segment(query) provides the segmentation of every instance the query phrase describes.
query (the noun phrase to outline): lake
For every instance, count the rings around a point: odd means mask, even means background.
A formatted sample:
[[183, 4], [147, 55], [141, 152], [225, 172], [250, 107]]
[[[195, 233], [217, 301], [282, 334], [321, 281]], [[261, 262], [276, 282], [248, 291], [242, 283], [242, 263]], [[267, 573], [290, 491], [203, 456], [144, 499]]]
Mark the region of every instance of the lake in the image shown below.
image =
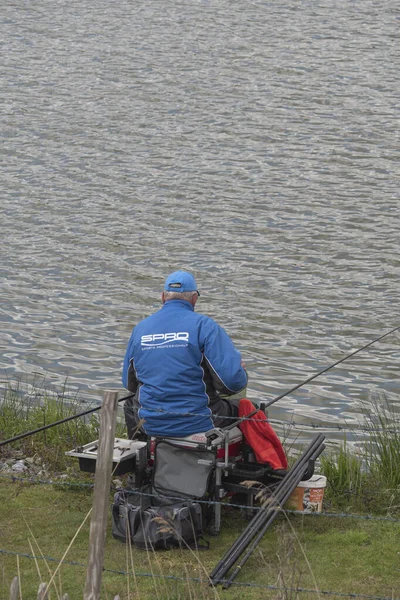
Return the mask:
[[[243, 0], [151, 2], [49, 1], [5, 1], [2, 10], [2, 66], [0, 72], [2, 96], [2, 221], [1, 368], [3, 381], [62, 388], [64, 384], [85, 403], [100, 401], [104, 389], [121, 389], [121, 363], [133, 325], [158, 308], [163, 282], [168, 273], [180, 268], [194, 272], [201, 294], [196, 309], [215, 318], [227, 331], [243, 355], [249, 374], [248, 398], [257, 401], [271, 399], [399, 325], [400, 231], [400, 44], [400, 11], [395, 0], [323, 2], [292, 0], [282, 3]], [[400, 411], [399, 335], [397, 331], [273, 405], [269, 413], [272, 420], [298, 422], [300, 435], [304, 424], [335, 431], [336, 427], [358, 428], [364, 410], [370, 412], [385, 399]]]

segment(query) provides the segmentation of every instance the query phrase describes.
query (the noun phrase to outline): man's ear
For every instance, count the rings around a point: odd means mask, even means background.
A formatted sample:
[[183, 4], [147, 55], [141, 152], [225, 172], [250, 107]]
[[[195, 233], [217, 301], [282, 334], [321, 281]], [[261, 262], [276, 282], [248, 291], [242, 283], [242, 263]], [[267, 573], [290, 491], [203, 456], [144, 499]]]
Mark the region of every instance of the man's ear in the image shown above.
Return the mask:
[[192, 295], [192, 298], [191, 303], [193, 307], [194, 307], [196, 303], [198, 298], [198, 294], [196, 293]]
[[165, 304], [165, 295], [163, 290], [161, 297], [162, 304]]

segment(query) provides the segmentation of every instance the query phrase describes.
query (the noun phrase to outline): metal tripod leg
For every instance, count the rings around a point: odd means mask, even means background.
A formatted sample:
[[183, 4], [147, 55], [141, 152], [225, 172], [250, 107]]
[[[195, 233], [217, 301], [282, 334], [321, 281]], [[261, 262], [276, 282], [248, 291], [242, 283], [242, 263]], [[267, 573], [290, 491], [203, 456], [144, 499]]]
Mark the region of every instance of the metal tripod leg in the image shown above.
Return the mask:
[[215, 474], [215, 501], [213, 513], [214, 513], [214, 521], [212, 525], [210, 533], [213, 535], [218, 535], [220, 531], [221, 525], [221, 497], [222, 471], [221, 467], [217, 463]]

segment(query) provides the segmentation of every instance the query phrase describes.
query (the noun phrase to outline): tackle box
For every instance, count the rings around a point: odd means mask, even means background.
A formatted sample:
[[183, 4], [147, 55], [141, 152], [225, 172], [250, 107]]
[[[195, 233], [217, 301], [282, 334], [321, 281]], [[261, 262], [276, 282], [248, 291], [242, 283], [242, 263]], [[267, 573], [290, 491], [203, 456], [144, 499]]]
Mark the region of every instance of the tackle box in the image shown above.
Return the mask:
[[[140, 467], [147, 462], [147, 443], [142, 441], [122, 439], [116, 437], [114, 441], [112, 475], [121, 475], [135, 471], [136, 467]], [[96, 465], [98, 446], [98, 439], [92, 442], [74, 449], [65, 453], [68, 456], [79, 458], [79, 466], [81, 471], [94, 473], [96, 469]]]

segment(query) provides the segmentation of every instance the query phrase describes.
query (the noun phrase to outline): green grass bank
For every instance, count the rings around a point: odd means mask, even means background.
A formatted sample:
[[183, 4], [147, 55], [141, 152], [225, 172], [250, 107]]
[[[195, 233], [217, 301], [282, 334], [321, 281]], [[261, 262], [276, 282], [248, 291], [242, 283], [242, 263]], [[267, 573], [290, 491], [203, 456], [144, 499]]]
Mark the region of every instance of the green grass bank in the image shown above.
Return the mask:
[[[244, 598], [318, 598], [332, 594], [356, 595], [380, 598], [400, 598], [400, 448], [397, 416], [392, 406], [379, 406], [378, 418], [366, 415], [366, 426], [371, 425], [369, 440], [363, 452], [355, 452], [345, 440], [340, 447], [325, 450], [320, 466], [329, 481], [325, 494], [324, 511], [375, 515], [377, 519], [285, 514], [279, 516], [233, 586], [228, 590], [209, 588], [205, 578], [248, 523], [239, 509], [224, 507], [222, 533], [216, 539], [206, 535], [212, 545], [209, 550], [197, 552], [186, 550], [150, 553], [133, 549], [114, 540], [108, 527], [102, 597], [112, 599], [118, 594], [122, 600], [137, 598], [175, 599]], [[58, 567], [51, 591], [51, 598], [61, 598], [65, 592], [72, 599], [82, 599], [88, 550], [89, 520], [87, 516], [92, 504], [92, 476], [79, 472], [77, 462], [64, 456], [65, 451], [98, 438], [98, 418], [95, 414], [84, 422], [78, 419], [0, 449], [0, 464], [17, 452], [26, 457], [40, 457], [49, 476], [41, 479], [53, 479], [53, 485], [31, 481], [22, 473], [0, 473], [0, 598], [8, 598], [11, 581], [20, 572], [23, 599], [36, 597], [39, 581], [48, 581]], [[40, 394], [27, 400], [16, 390], [9, 389], [0, 404], [0, 440], [80, 412], [80, 405], [66, 400], [62, 395]], [[66, 552], [64, 563], [58, 565]]]

